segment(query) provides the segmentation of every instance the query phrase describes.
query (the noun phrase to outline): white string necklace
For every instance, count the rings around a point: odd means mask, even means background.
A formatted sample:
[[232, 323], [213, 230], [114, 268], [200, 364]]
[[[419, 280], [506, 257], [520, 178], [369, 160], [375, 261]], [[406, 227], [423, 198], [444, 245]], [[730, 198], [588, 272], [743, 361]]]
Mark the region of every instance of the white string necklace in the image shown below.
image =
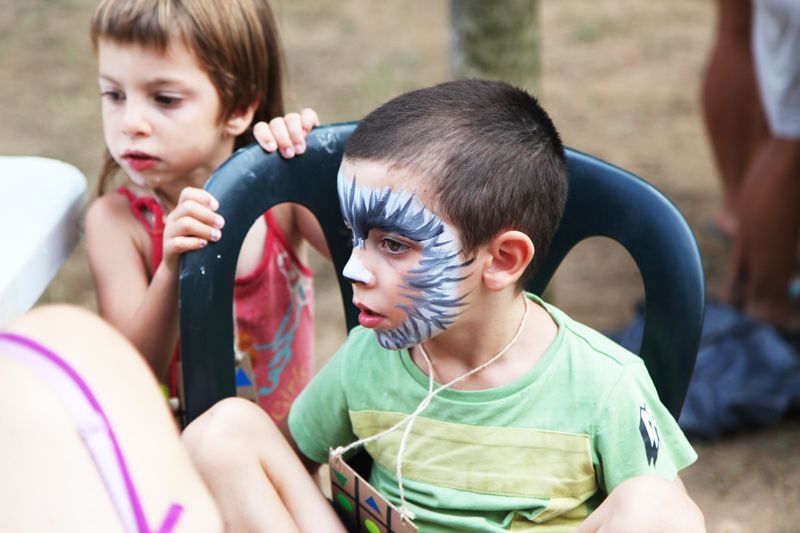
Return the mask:
[[402, 464], [407, 441], [414, 422], [417, 416], [426, 409], [434, 397], [442, 391], [484, 369], [496, 361], [504, 354], [517, 342], [524, 328], [529, 308], [528, 299], [523, 296], [524, 311], [518, 327], [510, 341], [496, 354], [485, 362], [434, 390], [434, 374], [432, 362], [424, 347], [422, 342], [417, 345], [428, 367], [429, 382], [428, 387], [428, 392], [413, 412], [389, 428], [368, 438], [360, 439], [344, 447], [338, 447], [330, 453], [334, 456], [340, 456], [352, 449], [369, 443], [380, 438], [407, 423], [400, 442], [396, 462], [396, 470], [401, 504], [398, 510], [403, 519], [414, 520], [414, 513], [407, 508], [402, 480]]

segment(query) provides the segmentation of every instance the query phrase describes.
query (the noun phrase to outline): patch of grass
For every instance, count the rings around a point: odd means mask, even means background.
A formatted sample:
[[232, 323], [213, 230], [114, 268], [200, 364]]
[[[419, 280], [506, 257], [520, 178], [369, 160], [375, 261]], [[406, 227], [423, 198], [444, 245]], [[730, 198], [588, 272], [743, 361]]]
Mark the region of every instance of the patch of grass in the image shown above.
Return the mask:
[[576, 43], [585, 44], [593, 43], [601, 39], [606, 34], [607, 30], [602, 21], [595, 19], [585, 19], [578, 22], [578, 24], [573, 28], [572, 37]]

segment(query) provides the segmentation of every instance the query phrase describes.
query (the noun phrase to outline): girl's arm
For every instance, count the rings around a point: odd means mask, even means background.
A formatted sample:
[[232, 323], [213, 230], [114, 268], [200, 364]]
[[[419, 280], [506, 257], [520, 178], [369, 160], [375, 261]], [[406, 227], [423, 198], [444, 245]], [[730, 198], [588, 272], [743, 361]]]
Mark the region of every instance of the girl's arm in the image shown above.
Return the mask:
[[137, 227], [138, 222], [132, 216], [126, 199], [116, 194], [109, 194], [96, 200], [89, 209], [86, 219], [86, 232], [89, 262], [94, 279], [100, 315], [118, 329], [140, 351], [159, 380], [165, 378], [178, 333], [177, 301], [177, 280], [163, 272], [154, 274], [152, 282], [148, 281], [148, 254], [144, 253], [152, 245]]
[[311, 244], [314, 249], [330, 261], [331, 257], [330, 252], [320, 224], [310, 210], [297, 204], [292, 204], [294, 224], [296, 231], [300, 237]]
[[87, 214], [86, 227], [89, 260], [95, 282], [100, 314], [121, 331], [142, 354], [158, 378], [162, 380], [166, 377], [178, 335], [178, 305], [177, 301], [179, 258], [183, 252], [203, 247], [210, 240], [218, 239], [221, 222], [216, 219], [216, 202], [207, 192], [187, 187], [182, 193], [178, 205], [167, 218], [164, 233], [163, 258], [149, 283], [147, 265], [151, 243], [143, 235], [136, 220], [132, 216], [126, 199], [119, 195], [110, 194], [95, 201]]

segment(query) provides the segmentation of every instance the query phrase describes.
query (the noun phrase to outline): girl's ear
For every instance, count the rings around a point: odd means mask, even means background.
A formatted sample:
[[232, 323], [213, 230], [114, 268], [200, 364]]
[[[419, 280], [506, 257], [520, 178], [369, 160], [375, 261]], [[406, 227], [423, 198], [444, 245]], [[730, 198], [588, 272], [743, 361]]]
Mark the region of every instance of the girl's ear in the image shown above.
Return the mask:
[[485, 286], [492, 291], [500, 291], [510, 286], [514, 286], [534, 257], [535, 250], [531, 239], [524, 233], [514, 230], [508, 230], [500, 233], [489, 242], [486, 249], [489, 256], [482, 273], [482, 278]]
[[227, 134], [232, 137], [237, 137], [246, 131], [251, 124], [253, 120], [255, 112], [258, 106], [258, 102], [253, 104], [241, 110], [234, 111], [224, 122], [226, 135]]

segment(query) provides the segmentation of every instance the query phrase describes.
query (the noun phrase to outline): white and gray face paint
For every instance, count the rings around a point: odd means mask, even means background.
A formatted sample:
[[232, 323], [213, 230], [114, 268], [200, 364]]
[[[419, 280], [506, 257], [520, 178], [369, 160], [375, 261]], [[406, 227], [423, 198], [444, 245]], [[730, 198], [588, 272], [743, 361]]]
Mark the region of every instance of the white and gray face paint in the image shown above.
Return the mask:
[[[351, 180], [339, 171], [337, 183], [341, 210], [352, 231], [354, 249], [363, 249], [370, 230], [374, 229], [402, 236], [420, 244], [422, 257], [418, 266], [408, 272], [403, 281], [402, 294], [410, 303], [396, 306], [406, 313], [408, 318], [393, 330], [375, 330], [379, 343], [387, 349], [402, 349], [418, 344], [445, 330], [457, 318], [466, 295], [458, 296], [458, 283], [469, 275], [460, 272], [474, 260], [462, 261], [460, 244], [456, 232], [436, 215], [429, 211], [413, 194], [403, 191], [395, 191], [388, 187], [377, 189], [357, 187], [355, 177]], [[343, 270], [344, 276], [356, 282], [370, 283], [372, 275], [353, 254]]]

